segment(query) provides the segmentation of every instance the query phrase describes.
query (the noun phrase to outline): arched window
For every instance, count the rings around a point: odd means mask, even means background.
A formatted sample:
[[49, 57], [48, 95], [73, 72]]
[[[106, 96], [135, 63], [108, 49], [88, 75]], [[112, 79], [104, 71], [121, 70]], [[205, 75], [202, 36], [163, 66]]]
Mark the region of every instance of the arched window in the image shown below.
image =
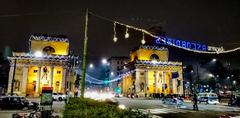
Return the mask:
[[153, 53], [150, 57], [151, 60], [159, 60], [159, 59], [158, 55], [154, 54]]
[[43, 52], [46, 54], [51, 54], [55, 53], [55, 49], [53, 47], [49, 46], [48, 46], [44, 48], [43, 47]]

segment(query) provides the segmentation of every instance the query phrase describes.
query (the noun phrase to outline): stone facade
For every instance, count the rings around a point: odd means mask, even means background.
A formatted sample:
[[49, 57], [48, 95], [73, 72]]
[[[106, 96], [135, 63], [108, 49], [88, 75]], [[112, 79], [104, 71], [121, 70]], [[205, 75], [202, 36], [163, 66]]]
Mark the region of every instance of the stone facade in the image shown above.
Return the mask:
[[168, 49], [163, 47], [159, 48], [155, 46], [143, 46], [145, 45], [140, 46], [131, 52], [131, 57], [130, 61], [127, 66], [127, 70], [124, 71], [125, 74], [122, 75], [122, 83], [121, 81], [122, 93], [125, 95], [132, 93], [136, 94], [139, 96], [143, 96], [155, 93], [172, 94], [183, 94], [183, 85], [182, 62], [177, 62], [169, 61], [168, 58], [168, 52], [169, 54]]
[[[8, 88], [8, 93], [11, 93], [11, 88], [14, 71], [15, 66], [15, 74], [13, 86], [13, 93], [24, 96], [39, 96], [41, 93], [43, 87], [53, 87], [53, 92], [63, 93], [67, 90], [74, 90], [75, 74], [69, 66], [69, 61], [70, 61], [68, 52], [69, 50], [69, 41], [65, 38], [61, 38], [45, 37], [45, 41], [43, 36], [39, 37], [40, 36], [31, 36], [29, 41], [29, 45], [30, 49], [28, 53], [22, 52], [13, 52], [13, 56], [8, 58], [11, 64], [9, 73]], [[36, 53], [41, 53], [41, 55], [36, 55]], [[16, 65], [14, 64], [16, 60]]]

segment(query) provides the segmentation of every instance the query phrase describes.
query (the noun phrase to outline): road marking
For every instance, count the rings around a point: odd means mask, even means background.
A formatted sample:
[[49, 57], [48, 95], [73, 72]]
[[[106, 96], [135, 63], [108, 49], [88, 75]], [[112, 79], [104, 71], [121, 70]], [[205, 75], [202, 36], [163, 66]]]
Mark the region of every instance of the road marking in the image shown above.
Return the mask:
[[152, 114], [159, 114], [174, 113], [182, 113], [195, 112], [193, 111], [178, 109], [176, 109], [172, 108], [174, 109], [168, 108], [157, 108], [155, 109], [139, 109], [142, 111], [146, 113], [150, 113], [149, 112]]

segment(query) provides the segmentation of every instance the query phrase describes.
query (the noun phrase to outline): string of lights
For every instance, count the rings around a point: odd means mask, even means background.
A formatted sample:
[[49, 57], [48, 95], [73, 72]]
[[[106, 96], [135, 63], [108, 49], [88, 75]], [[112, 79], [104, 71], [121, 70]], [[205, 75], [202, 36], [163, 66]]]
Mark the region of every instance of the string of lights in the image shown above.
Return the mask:
[[[153, 34], [148, 31], [144, 29], [140, 28], [130, 25], [120, 22], [110, 19], [106, 17], [95, 14], [93, 12], [89, 12], [90, 15], [91, 13], [91, 15], [107, 21], [112, 22], [113, 22], [114, 26], [113, 25], [114, 30], [114, 34], [113, 41], [116, 42], [117, 42], [116, 31], [116, 24], [121, 25], [125, 27], [126, 27], [125, 38], [129, 38], [129, 35], [128, 30], [130, 29], [134, 29], [132, 30], [138, 31], [143, 33], [143, 39], [141, 41], [142, 44], [146, 44], [145, 43], [144, 35], [146, 34], [154, 38], [159, 39], [164, 43], [169, 43], [161, 37], [158, 36]], [[240, 50], [240, 47], [235, 48], [233, 49], [227, 50], [223, 50], [219, 51], [221, 50], [211, 51], [205, 51], [195, 50], [179, 46], [172, 43], [170, 45], [174, 47], [189, 51], [198, 53], [209, 54], [221, 54], [233, 52]]]

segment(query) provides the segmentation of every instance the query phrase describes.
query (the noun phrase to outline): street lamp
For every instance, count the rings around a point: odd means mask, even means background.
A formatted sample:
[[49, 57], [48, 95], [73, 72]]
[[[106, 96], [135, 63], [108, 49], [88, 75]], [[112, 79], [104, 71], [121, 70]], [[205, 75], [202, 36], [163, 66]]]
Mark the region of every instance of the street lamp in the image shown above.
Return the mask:
[[235, 79], [233, 82], [234, 86], [236, 83]]
[[213, 61], [211, 62], [216, 62], [218, 60], [215, 58], [211, 60]]
[[102, 64], [105, 64], [103, 65], [107, 64], [107, 59], [105, 58], [102, 59]]
[[89, 68], [93, 68], [94, 66], [95, 65], [91, 64], [90, 63]]
[[210, 73], [207, 75], [210, 77], [214, 77], [214, 75]]
[[114, 76], [114, 72], [109, 73], [112, 75], [110, 76]]

